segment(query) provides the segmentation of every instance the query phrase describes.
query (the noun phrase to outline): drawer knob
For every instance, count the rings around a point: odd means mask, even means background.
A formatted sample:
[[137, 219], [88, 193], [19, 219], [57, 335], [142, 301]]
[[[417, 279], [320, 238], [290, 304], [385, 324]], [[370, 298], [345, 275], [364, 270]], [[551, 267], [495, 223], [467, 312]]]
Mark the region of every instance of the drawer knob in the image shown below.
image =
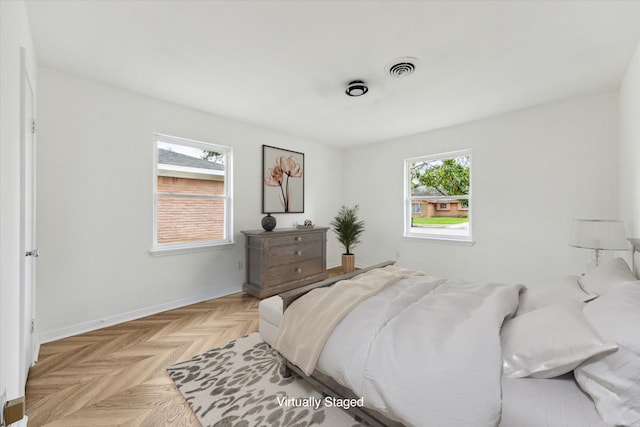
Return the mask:
[[296, 236], [295, 239], [295, 241], [301, 241], [302, 239], [302, 237], [300, 236]]
[[295, 255], [299, 256], [302, 255], [302, 251], [300, 250], [299, 250], [295, 252]]
[[302, 272], [302, 268], [298, 267], [300, 268], [296, 268], [296, 273], [300, 273]]

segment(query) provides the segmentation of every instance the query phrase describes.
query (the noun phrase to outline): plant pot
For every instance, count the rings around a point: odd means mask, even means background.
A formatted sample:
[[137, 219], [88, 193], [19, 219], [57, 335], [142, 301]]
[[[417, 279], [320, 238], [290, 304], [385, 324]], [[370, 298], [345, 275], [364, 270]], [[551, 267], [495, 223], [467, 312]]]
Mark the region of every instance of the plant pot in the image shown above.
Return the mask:
[[352, 272], [355, 270], [355, 255], [353, 254], [342, 254], [342, 267], [343, 273], [347, 273]]

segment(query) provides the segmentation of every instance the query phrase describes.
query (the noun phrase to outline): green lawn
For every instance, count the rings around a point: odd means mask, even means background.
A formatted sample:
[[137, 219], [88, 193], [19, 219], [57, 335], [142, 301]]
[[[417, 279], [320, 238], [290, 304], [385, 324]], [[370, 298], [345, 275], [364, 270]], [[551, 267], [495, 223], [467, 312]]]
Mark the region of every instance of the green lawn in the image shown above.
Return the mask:
[[422, 218], [413, 218], [413, 225], [438, 225], [457, 224], [464, 223], [468, 222], [468, 218], [464, 217], [426, 217]]

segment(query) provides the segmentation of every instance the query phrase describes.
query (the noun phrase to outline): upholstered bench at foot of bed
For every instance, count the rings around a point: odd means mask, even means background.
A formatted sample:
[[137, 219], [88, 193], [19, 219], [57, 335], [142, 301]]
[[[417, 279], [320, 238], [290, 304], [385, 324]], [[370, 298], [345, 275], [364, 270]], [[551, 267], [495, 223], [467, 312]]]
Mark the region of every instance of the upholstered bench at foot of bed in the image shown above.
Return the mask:
[[277, 337], [279, 328], [283, 313], [283, 302], [280, 296], [276, 295], [262, 300], [259, 304], [259, 333], [261, 338], [270, 345], [273, 346]]

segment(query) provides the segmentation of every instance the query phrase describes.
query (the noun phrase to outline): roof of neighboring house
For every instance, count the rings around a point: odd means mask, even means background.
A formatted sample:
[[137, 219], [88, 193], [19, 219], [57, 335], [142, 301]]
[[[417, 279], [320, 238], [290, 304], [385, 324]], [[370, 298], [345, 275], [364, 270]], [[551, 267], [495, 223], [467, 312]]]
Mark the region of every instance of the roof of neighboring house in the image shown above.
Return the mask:
[[[455, 196], [444, 196], [436, 190], [432, 188], [428, 188], [424, 186], [420, 186], [412, 189], [412, 196], [425, 197], [421, 200], [413, 200], [414, 204], [420, 201], [431, 203], [443, 203], [458, 202], [460, 199]], [[436, 199], [432, 199], [432, 197], [439, 197]]]
[[456, 203], [460, 202], [460, 199], [451, 198], [441, 199], [430, 199], [424, 198], [426, 199], [414, 200], [412, 202], [413, 204], [424, 203], [438, 204], [439, 203]]
[[195, 168], [217, 170], [224, 171], [224, 165], [204, 159], [196, 158], [179, 153], [164, 149], [158, 149], [158, 163], [162, 164]]
[[443, 195], [433, 188], [428, 188], [424, 186], [421, 186], [414, 188], [411, 192], [413, 196], [427, 196], [425, 197], [432, 196], [441, 196]]

